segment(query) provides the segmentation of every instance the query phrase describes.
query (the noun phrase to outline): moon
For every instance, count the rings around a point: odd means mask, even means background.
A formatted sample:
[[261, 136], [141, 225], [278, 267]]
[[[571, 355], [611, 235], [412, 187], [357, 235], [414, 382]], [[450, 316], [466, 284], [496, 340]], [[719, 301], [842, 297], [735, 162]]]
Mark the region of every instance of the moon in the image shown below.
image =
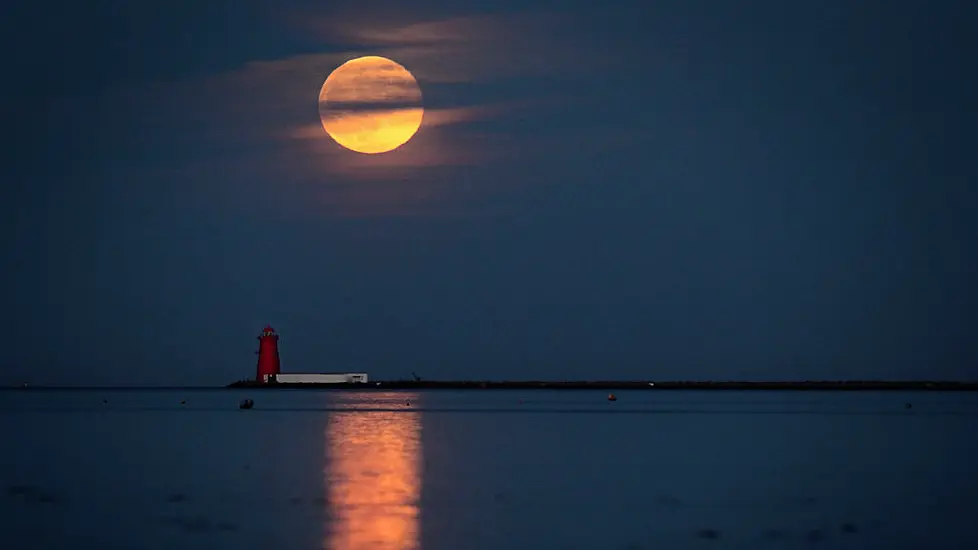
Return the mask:
[[366, 56], [349, 60], [333, 70], [322, 85], [319, 95], [319, 113], [323, 129], [336, 143], [349, 150], [365, 154], [377, 154], [389, 152], [407, 143], [420, 128], [424, 114], [421, 90], [414, 76], [403, 66], [387, 58], [376, 56]]

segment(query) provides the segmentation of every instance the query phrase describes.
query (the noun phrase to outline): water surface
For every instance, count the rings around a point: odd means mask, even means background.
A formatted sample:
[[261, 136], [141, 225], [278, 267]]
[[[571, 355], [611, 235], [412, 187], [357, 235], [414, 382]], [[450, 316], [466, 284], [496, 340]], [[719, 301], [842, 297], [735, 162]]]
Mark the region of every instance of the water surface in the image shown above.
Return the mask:
[[[614, 403], [593, 391], [454, 391], [366, 393], [339, 391], [141, 391], [0, 391], [0, 422], [5, 444], [0, 459], [0, 531], [4, 548], [202, 549], [449, 550], [731, 548], [926, 548], [933, 550], [978, 547], [978, 394], [863, 392], [618, 392]], [[255, 399], [255, 409], [242, 412], [236, 404], [246, 396]]]

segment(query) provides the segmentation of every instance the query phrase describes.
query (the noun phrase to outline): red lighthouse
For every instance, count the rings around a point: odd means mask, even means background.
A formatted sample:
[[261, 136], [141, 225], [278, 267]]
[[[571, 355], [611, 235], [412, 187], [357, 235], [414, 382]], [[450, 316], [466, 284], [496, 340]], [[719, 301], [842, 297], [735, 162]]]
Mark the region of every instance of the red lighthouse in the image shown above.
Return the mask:
[[274, 329], [270, 326], [266, 326], [258, 337], [259, 343], [257, 369], [257, 380], [260, 382], [269, 382], [270, 377], [280, 374], [280, 362], [278, 348], [279, 335], [275, 333]]

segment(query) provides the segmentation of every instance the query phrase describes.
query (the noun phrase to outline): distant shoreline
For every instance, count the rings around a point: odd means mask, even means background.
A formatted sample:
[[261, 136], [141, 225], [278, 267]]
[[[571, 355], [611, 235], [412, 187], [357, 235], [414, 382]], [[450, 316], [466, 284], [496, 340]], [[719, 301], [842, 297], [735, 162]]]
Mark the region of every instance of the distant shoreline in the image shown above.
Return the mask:
[[407, 390], [473, 390], [485, 389], [507, 390], [654, 390], [806, 391], [978, 391], [978, 382], [948, 381], [654, 381], [469, 381], [410, 380], [376, 381], [349, 384], [277, 383], [266, 384], [251, 380], [246, 380], [220, 386], [0, 386], [0, 391], [78, 391], [82, 390], [143, 391], [163, 390], [202, 391], [222, 389], [274, 390], [295, 389], [318, 389], [372, 391]]

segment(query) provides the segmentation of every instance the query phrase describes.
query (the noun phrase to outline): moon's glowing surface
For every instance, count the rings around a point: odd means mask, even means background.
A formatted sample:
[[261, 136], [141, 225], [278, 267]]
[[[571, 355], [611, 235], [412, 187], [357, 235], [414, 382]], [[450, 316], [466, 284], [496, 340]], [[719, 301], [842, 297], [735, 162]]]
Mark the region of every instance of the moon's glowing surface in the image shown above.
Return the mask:
[[324, 82], [319, 95], [319, 111], [322, 125], [327, 134], [342, 146], [353, 151], [368, 154], [384, 153], [395, 149], [410, 140], [421, 126], [424, 112], [420, 87], [411, 73], [401, 65], [387, 58], [375, 56], [368, 56], [350, 60], [335, 69]]

